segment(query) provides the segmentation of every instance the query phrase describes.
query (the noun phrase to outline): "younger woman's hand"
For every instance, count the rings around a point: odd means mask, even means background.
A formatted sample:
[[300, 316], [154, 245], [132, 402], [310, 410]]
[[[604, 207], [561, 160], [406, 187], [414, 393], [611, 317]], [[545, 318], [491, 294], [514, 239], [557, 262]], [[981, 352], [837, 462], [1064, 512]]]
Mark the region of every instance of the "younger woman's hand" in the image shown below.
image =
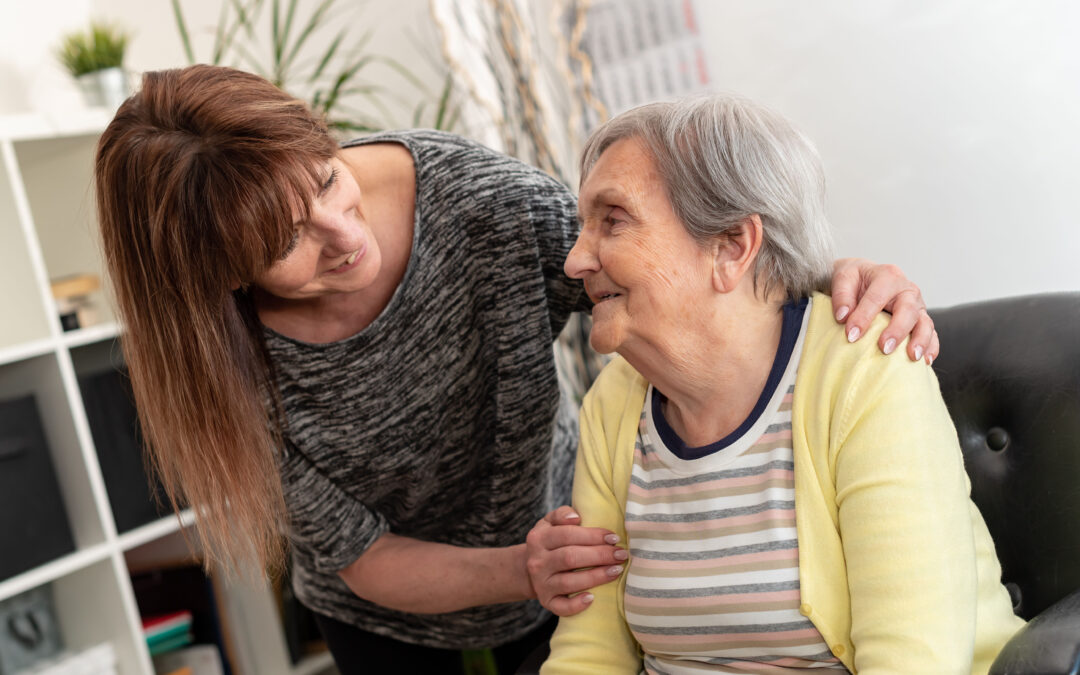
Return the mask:
[[883, 310], [892, 314], [889, 324], [880, 336], [878, 347], [888, 355], [906, 338], [910, 337], [907, 349], [908, 357], [914, 361], [924, 359], [931, 364], [940, 351], [939, 339], [932, 320], [929, 316], [920, 290], [896, 265], [880, 264], [857, 258], [848, 258], [834, 261], [831, 293], [837, 321], [844, 323], [849, 341], [854, 342], [865, 333], [874, 317]]
[[585, 591], [595, 586], [612, 581], [618, 577], [628, 556], [625, 550], [617, 546], [618, 536], [604, 528], [588, 528], [580, 525], [580, 517], [570, 506], [562, 506], [548, 514], [533, 527], [526, 539], [527, 571], [535, 596], [546, 609], [559, 616], [567, 616], [579, 613], [591, 603], [593, 596]]

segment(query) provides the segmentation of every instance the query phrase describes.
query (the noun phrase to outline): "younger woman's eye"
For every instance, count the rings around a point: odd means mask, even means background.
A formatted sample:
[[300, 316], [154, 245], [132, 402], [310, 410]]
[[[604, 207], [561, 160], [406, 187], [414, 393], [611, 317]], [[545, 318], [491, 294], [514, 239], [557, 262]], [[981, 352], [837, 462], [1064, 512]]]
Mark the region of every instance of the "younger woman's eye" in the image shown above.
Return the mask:
[[293, 235], [286, 249], [279, 258], [283, 260], [289, 256], [295, 249], [298, 243], [300, 234], [298, 230]]
[[335, 183], [337, 179], [338, 175], [338, 169], [334, 168], [331, 172], [328, 178], [322, 186], [320, 191], [320, 195], [328, 192]]

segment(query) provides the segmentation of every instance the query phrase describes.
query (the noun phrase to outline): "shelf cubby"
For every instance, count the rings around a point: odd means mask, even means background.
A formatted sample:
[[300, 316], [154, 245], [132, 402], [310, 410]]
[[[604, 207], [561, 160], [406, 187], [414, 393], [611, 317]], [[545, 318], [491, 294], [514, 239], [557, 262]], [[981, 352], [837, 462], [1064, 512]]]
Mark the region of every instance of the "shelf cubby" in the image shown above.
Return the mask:
[[[0, 294], [0, 402], [33, 395], [75, 549], [0, 580], [0, 602], [48, 586], [62, 635], [68, 649], [76, 652], [108, 641], [116, 654], [118, 674], [155, 675], [144, 637], [132, 580], [133, 570], [142, 569], [166, 549], [172, 557], [185, 555], [188, 543], [196, 541], [192, 512], [149, 517], [118, 528], [123, 518], [113, 512], [116, 494], [110, 492], [101, 453], [120, 447], [97, 447], [91, 411], [97, 401], [86, 400], [86, 379], [104, 373], [122, 372], [121, 329], [108, 301], [109, 290], [97, 239], [92, 173], [96, 141], [111, 116], [103, 109], [52, 116], [30, 115], [0, 117]], [[234, 675], [313, 675], [334, 669], [327, 653], [309, 657], [294, 665], [290, 662], [280, 619], [270, 588], [215, 576], [224, 596], [222, 615], [229, 618], [232, 638], [245, 656], [238, 660]], [[90, 296], [99, 320], [73, 330], [63, 331], [51, 281], [84, 273], [99, 277], [102, 286]], [[0, 550], [20, 543], [0, 539]]]

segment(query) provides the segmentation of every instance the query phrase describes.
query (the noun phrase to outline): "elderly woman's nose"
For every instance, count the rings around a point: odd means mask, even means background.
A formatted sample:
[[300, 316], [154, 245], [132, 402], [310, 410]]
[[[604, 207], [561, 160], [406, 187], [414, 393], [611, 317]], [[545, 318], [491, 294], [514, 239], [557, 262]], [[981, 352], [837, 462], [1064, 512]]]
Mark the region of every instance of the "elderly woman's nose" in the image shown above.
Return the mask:
[[572, 278], [581, 278], [587, 273], [599, 270], [599, 266], [591, 238], [583, 231], [568, 254], [564, 266], [565, 273]]

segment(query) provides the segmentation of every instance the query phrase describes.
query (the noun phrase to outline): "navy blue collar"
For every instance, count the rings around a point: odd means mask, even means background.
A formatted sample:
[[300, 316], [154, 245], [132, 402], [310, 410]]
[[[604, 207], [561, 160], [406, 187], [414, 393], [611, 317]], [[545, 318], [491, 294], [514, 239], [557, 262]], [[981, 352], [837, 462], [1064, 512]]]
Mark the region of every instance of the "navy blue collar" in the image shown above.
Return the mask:
[[765, 412], [768, 404], [781, 381], [795, 347], [801, 329], [803, 318], [808, 302], [808, 298], [803, 298], [785, 304], [782, 308], [782, 332], [772, 366], [764, 388], [750, 414], [736, 429], [719, 441], [704, 446], [696, 447], [688, 446], [671, 427], [663, 415], [663, 403], [668, 399], [657, 389], [653, 387], [652, 406], [653, 421], [662, 441], [673, 454], [684, 460], [698, 459], [717, 452], [727, 447], [742, 437]]

